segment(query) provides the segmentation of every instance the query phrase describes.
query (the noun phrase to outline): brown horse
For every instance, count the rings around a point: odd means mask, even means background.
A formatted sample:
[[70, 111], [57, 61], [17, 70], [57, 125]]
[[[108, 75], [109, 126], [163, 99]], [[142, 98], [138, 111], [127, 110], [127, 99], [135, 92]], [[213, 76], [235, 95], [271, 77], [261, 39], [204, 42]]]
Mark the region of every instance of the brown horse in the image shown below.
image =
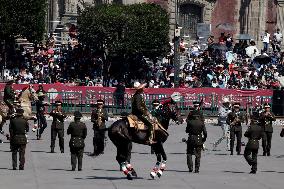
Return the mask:
[[[112, 124], [108, 130], [108, 134], [110, 139], [117, 148], [117, 154], [116, 159], [119, 164], [121, 169], [127, 177], [127, 179], [131, 180], [132, 176], [137, 177], [137, 175], [130, 163], [132, 146], [132, 142], [142, 144], [146, 144], [147, 136], [147, 130], [137, 130], [136, 128], [130, 127], [130, 124], [127, 118], [122, 118]], [[152, 173], [151, 171], [150, 175], [153, 179], [157, 176], [160, 177], [165, 169], [167, 157], [163, 147], [163, 143], [167, 140], [169, 134], [165, 131], [168, 129], [170, 119], [172, 119], [178, 123], [182, 123], [181, 117], [179, 117], [178, 110], [176, 106], [171, 106], [174, 104], [164, 104], [160, 106], [159, 111], [157, 111], [157, 119], [160, 124], [163, 128], [159, 127], [159, 128], [155, 130], [154, 139], [157, 143], [152, 144], [153, 149], [157, 157], [157, 162], [154, 167]]]
[[[24, 111], [24, 118], [28, 120], [34, 120], [34, 124], [36, 125], [36, 117], [31, 115], [33, 114], [32, 113], [31, 102], [38, 100], [38, 98], [35, 91], [31, 85], [30, 86], [23, 88], [23, 89], [20, 93], [18, 98], [20, 103], [20, 105], [19, 105]], [[2, 128], [6, 122], [6, 121], [10, 119], [11, 115], [8, 114], [9, 110], [9, 109], [5, 103], [3, 102], [1, 102], [0, 107], [0, 129], [2, 132], [0, 133], [4, 135], [8, 138], [9, 135], [4, 133], [2, 130]]]

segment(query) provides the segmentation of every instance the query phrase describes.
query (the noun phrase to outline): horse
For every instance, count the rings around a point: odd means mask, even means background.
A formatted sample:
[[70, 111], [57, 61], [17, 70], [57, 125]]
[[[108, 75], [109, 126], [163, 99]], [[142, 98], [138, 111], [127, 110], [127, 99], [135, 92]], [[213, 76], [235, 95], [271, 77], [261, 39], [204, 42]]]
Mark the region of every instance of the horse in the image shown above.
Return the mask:
[[[138, 176], [136, 172], [130, 163], [132, 147], [132, 142], [140, 144], [146, 144], [147, 136], [147, 130], [138, 130], [135, 128], [130, 127], [130, 124], [127, 116], [119, 120], [118, 120], [111, 125], [108, 130], [108, 135], [110, 139], [117, 148], [117, 154], [116, 159], [120, 166], [121, 171], [125, 174], [128, 180], [132, 180], [133, 178]], [[171, 119], [178, 124], [184, 122], [180, 116], [177, 106], [172, 103], [162, 103], [159, 107], [156, 117], [159, 124], [164, 128], [155, 129], [154, 137], [155, 143], [151, 145], [157, 158], [157, 161], [153, 169], [150, 173], [150, 175], [153, 179], [158, 176], [160, 178], [166, 166], [167, 156], [164, 149], [163, 144], [167, 139], [168, 135], [167, 130]]]
[[[35, 116], [32, 116], [32, 113], [31, 102], [38, 100], [38, 98], [36, 94], [36, 92], [31, 85], [27, 87], [25, 87], [23, 88], [18, 97], [18, 100], [20, 104], [17, 106], [19, 106], [24, 110], [24, 114], [23, 115], [25, 119], [34, 121], [34, 125], [36, 126], [37, 120]], [[3, 101], [0, 107], [0, 126], [1, 134], [5, 135], [8, 139], [9, 137], [9, 135], [4, 133], [2, 130], [2, 128], [6, 122], [7, 120], [11, 118], [11, 115], [8, 114], [9, 110], [9, 109], [5, 103], [4, 105]]]

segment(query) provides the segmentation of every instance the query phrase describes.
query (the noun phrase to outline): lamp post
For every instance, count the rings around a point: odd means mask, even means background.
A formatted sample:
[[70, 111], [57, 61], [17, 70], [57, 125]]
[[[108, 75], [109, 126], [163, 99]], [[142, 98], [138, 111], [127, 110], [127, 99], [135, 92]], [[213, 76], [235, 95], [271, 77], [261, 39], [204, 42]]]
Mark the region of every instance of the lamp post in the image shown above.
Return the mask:
[[179, 83], [180, 65], [180, 57], [179, 53], [180, 49], [179, 47], [180, 43], [180, 34], [181, 26], [180, 28], [178, 24], [179, 18], [179, 0], [175, 0], [175, 24], [174, 41], [174, 84], [175, 88], [177, 88], [179, 87]]

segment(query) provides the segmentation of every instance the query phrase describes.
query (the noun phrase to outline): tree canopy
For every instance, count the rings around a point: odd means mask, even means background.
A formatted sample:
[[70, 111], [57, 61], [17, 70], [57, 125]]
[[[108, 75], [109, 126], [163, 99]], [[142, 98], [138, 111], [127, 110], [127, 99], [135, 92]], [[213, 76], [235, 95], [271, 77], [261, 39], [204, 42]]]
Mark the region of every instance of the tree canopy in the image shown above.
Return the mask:
[[165, 56], [169, 49], [168, 41], [169, 43], [169, 17], [167, 11], [158, 5], [154, 4], [148, 4], [144, 3], [142, 4], [123, 5], [111, 4], [85, 7], [83, 10], [79, 11], [78, 23], [79, 39], [82, 43], [95, 49], [107, 51], [110, 56], [125, 56], [140, 53], [148, 57]]
[[45, 21], [47, 6], [47, 0], [0, 0], [0, 39], [13, 39], [14, 37], [19, 35], [25, 37], [32, 42], [36, 40], [41, 40], [45, 31]]

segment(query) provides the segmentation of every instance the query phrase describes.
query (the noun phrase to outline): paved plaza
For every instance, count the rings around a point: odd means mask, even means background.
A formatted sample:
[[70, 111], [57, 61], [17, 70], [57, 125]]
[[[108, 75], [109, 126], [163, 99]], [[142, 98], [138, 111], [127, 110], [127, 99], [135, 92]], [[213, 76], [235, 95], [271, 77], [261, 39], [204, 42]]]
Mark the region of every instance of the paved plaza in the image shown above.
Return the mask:
[[[179, 125], [172, 124], [169, 130], [170, 135], [168, 140], [165, 144], [165, 149], [168, 155], [167, 167], [162, 178], [154, 180], [150, 178], [149, 174], [156, 161], [155, 156], [150, 154], [150, 147], [141, 145], [134, 144], [133, 148], [132, 163], [138, 174], [138, 178], [131, 181], [126, 180], [125, 176], [119, 171], [119, 167], [115, 159], [116, 153], [115, 148], [109, 139], [106, 146], [105, 154], [95, 158], [88, 156], [87, 153], [92, 152], [92, 142], [93, 132], [91, 122], [87, 122], [88, 130], [88, 135], [86, 142], [85, 155], [83, 161], [83, 172], [71, 172], [69, 145], [68, 147], [69, 136], [65, 135], [65, 154], [59, 153], [58, 138], [56, 142], [56, 153], [50, 154], [50, 126], [46, 129], [42, 140], [37, 141], [35, 133], [29, 132], [29, 141], [26, 152], [26, 163], [24, 171], [15, 170], [11, 170], [11, 152], [9, 152], [9, 143], [0, 144], [0, 177], [1, 189], [58, 189], [90, 189], [109, 189], [114, 188], [118, 189], [135, 188], [155, 188], [202, 189], [217, 189], [224, 188], [229, 189], [252, 188], [262, 189], [266, 188], [277, 189], [283, 188], [284, 180], [284, 138], [279, 137], [280, 127], [275, 126], [273, 136], [271, 157], [267, 157], [259, 156], [258, 163], [259, 163], [257, 175], [249, 175], [250, 168], [242, 156], [230, 156], [228, 151], [225, 150], [225, 143], [220, 144], [219, 151], [212, 151], [212, 142], [221, 136], [221, 128], [207, 123], [208, 137], [206, 144], [208, 149], [202, 154], [200, 174], [189, 173], [187, 168], [185, 151], [186, 149], [186, 144], [181, 142], [182, 138], [186, 137], [185, 130], [185, 124]], [[4, 130], [8, 131], [8, 125], [6, 125]], [[68, 122], [66, 122], [65, 127], [67, 131]], [[52, 123], [48, 120], [48, 127]], [[258, 154], [262, 154], [261, 148]], [[243, 141], [247, 142], [244, 137]]]

